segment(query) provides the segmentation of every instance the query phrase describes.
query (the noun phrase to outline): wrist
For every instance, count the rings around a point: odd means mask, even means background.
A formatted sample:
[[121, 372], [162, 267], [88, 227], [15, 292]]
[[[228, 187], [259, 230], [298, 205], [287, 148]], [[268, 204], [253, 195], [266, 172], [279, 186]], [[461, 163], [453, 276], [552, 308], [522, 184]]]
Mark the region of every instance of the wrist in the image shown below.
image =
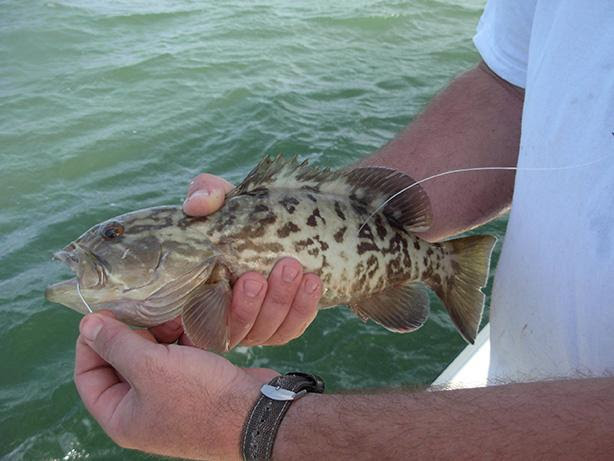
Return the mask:
[[330, 402], [331, 396], [324, 394], [308, 394], [293, 403], [286, 414], [277, 434], [272, 457], [273, 461], [277, 460], [292, 459], [297, 458], [298, 453], [295, 450], [298, 441], [301, 445], [306, 438], [314, 440], [313, 437], [316, 431], [313, 429], [319, 420], [326, 412], [326, 402]]
[[244, 460], [253, 461], [271, 460], [273, 456], [273, 451], [279, 429], [284, 422], [284, 418], [290, 408], [309, 393], [319, 394], [324, 392], [325, 384], [319, 376], [301, 372], [291, 372], [274, 378], [260, 388], [260, 395], [251, 410], [243, 428], [240, 446], [240, 450]]
[[223, 447], [221, 459], [230, 460], [242, 461], [243, 459], [240, 447], [240, 443], [244, 424], [254, 404], [260, 396], [260, 387], [264, 384], [250, 378], [249, 383], [244, 383], [235, 390], [230, 398], [233, 402], [226, 413], [230, 421], [226, 422], [220, 422], [220, 426], [225, 429], [220, 435], [223, 439]]

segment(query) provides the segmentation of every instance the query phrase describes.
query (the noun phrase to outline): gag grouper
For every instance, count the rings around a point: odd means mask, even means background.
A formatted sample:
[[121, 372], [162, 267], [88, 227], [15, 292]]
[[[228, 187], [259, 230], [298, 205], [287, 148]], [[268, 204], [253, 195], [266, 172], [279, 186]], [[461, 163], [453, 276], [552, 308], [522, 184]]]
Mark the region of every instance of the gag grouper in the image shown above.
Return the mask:
[[158, 207], [131, 212], [95, 226], [55, 255], [74, 271], [78, 278], [51, 285], [46, 292], [46, 298], [83, 313], [110, 308], [119, 319], [136, 326], [155, 326], [181, 314], [187, 336], [199, 347], [219, 351], [228, 350], [228, 314], [232, 284], [243, 272], [254, 271], [268, 274], [279, 257], [288, 256], [298, 259], [306, 270], [320, 276], [323, 284], [321, 308], [345, 304], [364, 320], [370, 319], [394, 332], [411, 332], [423, 325], [429, 315], [429, 300], [426, 285], [431, 288], [443, 302], [460, 334], [469, 342], [474, 342], [485, 301], [481, 289], [486, 283], [491, 252], [496, 239], [491, 236], [474, 236], [438, 243], [428, 243], [413, 234], [430, 228], [431, 218], [429, 199], [419, 184], [389, 200], [395, 193], [415, 183], [412, 179], [398, 171], [374, 167], [337, 171], [319, 168], [279, 156], [273, 159], [265, 157], [237, 188], [228, 194], [222, 208], [209, 216], [198, 218], [186, 216], [180, 207]]

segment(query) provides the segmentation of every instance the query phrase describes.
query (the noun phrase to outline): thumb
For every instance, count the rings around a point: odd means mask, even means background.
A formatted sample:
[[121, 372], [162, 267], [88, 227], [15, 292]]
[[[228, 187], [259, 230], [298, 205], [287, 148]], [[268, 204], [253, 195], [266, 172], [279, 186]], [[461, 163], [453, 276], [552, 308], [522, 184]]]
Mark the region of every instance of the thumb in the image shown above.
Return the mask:
[[219, 189], [213, 189], [211, 190], [199, 190], [195, 192], [187, 198], [183, 205], [183, 209], [185, 213], [191, 216], [205, 216], [211, 214], [219, 209], [223, 205], [225, 194], [223, 190]]
[[218, 210], [224, 204], [225, 194], [233, 190], [233, 185], [220, 177], [209, 174], [202, 174], [193, 179], [189, 187], [187, 198], [183, 205], [183, 209], [186, 214], [193, 216], [204, 216], [212, 213]]
[[84, 317], [80, 324], [80, 332], [86, 343], [104, 360], [108, 363], [127, 379], [143, 362], [142, 354], [155, 354], [157, 345], [137, 333], [124, 324], [108, 316], [96, 314], [89, 314]]

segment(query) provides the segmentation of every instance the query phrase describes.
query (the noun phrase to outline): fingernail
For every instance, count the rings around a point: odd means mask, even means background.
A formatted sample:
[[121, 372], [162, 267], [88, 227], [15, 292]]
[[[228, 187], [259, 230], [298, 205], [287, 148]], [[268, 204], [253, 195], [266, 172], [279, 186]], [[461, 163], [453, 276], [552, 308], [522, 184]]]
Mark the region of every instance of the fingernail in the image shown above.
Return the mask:
[[80, 331], [83, 336], [87, 339], [91, 341], [95, 340], [103, 325], [101, 321], [98, 316], [90, 316], [85, 317], [82, 321], [80, 325]]
[[288, 265], [289, 266], [284, 266], [282, 270], [282, 279], [286, 282], [291, 282], [295, 280], [298, 275], [299, 271], [294, 266], [290, 266]]
[[315, 280], [311, 279], [307, 279], [304, 284], [305, 290], [309, 293], [314, 293], [319, 287], [319, 283]]
[[188, 196], [188, 200], [202, 198], [206, 198], [210, 196], [211, 194], [212, 193], [208, 190], [204, 189], [198, 189]]
[[250, 298], [254, 298], [258, 296], [263, 287], [262, 283], [258, 281], [249, 279], [251, 280], [248, 280], [244, 281], [243, 285], [245, 294]]

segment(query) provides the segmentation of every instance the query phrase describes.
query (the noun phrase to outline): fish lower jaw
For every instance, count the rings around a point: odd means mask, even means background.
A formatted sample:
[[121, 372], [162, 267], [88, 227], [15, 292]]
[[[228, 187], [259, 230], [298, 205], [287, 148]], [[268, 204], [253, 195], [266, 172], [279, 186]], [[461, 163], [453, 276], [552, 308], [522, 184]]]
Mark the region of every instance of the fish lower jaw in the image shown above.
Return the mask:
[[79, 313], [84, 314], [89, 313], [89, 310], [80, 297], [77, 290], [77, 281], [76, 277], [71, 279], [56, 283], [47, 287], [45, 291], [45, 298], [51, 302], [61, 304]]

